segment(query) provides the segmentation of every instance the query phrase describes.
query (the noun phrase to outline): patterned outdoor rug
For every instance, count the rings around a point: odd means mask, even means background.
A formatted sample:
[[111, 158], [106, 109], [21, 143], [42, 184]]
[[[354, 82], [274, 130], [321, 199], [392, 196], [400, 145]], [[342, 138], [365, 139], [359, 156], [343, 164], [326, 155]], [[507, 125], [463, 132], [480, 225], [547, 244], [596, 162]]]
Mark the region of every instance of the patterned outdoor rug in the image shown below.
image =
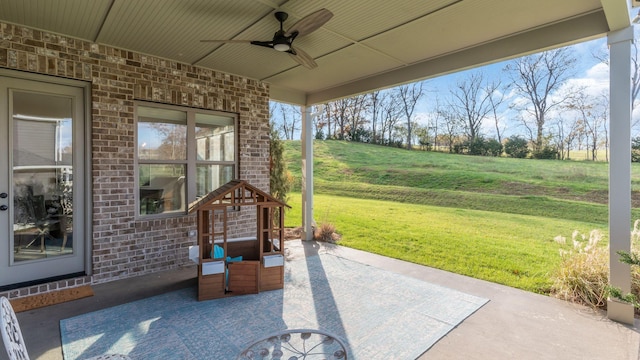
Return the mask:
[[305, 328], [318, 329], [331, 333], [343, 340], [349, 349], [349, 359], [415, 359], [489, 300], [477, 297], [332, 255], [323, 254], [285, 263], [285, 289], [256, 294], [197, 302], [197, 288], [184, 289], [63, 320], [60, 323], [64, 358], [68, 360], [88, 357], [105, 353], [125, 353], [136, 359], [233, 359], [251, 342], [285, 329]]

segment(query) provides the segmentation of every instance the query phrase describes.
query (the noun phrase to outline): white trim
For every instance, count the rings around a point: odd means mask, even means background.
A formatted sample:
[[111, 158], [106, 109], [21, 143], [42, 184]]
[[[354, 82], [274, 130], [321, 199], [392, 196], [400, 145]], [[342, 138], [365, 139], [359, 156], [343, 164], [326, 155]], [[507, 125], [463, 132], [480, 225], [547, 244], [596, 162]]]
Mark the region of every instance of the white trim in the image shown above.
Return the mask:
[[[231, 238], [227, 239], [227, 243], [237, 242], [250, 241], [257, 241], [257, 238], [255, 237], [239, 237], [237, 238]], [[216, 239], [214, 242], [217, 244], [222, 243], [225, 241], [222, 239]]]
[[313, 115], [310, 113], [312, 108], [303, 106], [302, 109], [302, 126], [301, 137], [302, 163], [301, 167], [302, 175], [302, 183], [301, 187], [302, 193], [302, 240], [313, 240], [313, 234], [315, 225], [313, 210], [313, 195], [314, 191], [313, 186], [313, 136], [312, 129]]
[[[619, 261], [618, 251], [630, 252], [631, 248], [631, 135], [631, 49], [633, 29], [630, 27], [610, 34], [610, 133], [609, 198], [610, 282], [612, 286], [620, 289], [624, 294], [631, 293], [631, 273], [630, 266]], [[634, 313], [633, 308], [630, 304], [613, 303], [609, 301], [609, 307], [607, 314], [610, 319], [629, 324], [634, 324]]]

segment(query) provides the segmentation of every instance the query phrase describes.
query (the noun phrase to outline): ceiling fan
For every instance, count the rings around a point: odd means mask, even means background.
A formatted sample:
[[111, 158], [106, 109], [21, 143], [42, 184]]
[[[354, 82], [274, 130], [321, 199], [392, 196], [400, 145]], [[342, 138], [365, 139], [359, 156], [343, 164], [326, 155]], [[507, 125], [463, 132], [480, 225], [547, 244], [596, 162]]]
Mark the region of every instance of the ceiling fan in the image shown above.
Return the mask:
[[289, 17], [286, 12], [279, 11], [274, 13], [275, 18], [280, 22], [280, 29], [274, 34], [273, 39], [268, 41], [248, 40], [201, 40], [201, 42], [241, 43], [248, 43], [254, 45], [271, 48], [281, 52], [286, 52], [297, 62], [301, 65], [309, 69], [313, 69], [317, 67], [317, 63], [305, 52], [298, 48], [294, 49], [292, 45], [293, 41], [298, 37], [308, 35], [322, 26], [333, 17], [333, 13], [326, 9], [321, 9], [302, 18], [287, 31], [284, 30], [283, 22]]

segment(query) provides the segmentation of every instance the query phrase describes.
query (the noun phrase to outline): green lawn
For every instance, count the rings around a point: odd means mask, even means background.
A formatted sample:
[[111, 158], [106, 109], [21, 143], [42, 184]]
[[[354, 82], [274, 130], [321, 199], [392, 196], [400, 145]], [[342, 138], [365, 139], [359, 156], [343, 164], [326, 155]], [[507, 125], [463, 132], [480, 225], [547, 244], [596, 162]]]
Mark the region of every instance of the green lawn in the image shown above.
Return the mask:
[[[334, 224], [342, 236], [341, 245], [429, 266], [534, 292], [547, 293], [550, 287], [549, 273], [560, 263], [559, 248], [553, 239], [557, 235], [570, 236], [575, 228], [586, 233], [594, 228], [594, 224], [541, 217], [509, 214], [497, 214], [493, 212], [448, 208], [384, 201], [316, 194], [314, 198], [314, 212], [317, 223], [328, 222]], [[293, 209], [286, 211], [286, 226], [298, 226], [301, 222], [301, 194], [292, 193], [289, 202]]]
[[[606, 235], [608, 219], [607, 197], [608, 189], [608, 164], [601, 162], [490, 158], [405, 150], [372, 145], [334, 141], [316, 141], [314, 145], [314, 216], [318, 223], [329, 222], [335, 225], [342, 238], [342, 245], [434, 267], [539, 293], [548, 293], [551, 284], [550, 275], [559, 264], [559, 247], [552, 239], [558, 235], [569, 237], [575, 229], [587, 234], [591, 229], [601, 229]], [[300, 142], [286, 142], [286, 159], [298, 186], [293, 191], [299, 191], [300, 165]], [[301, 194], [291, 193], [289, 203], [294, 208], [287, 212], [286, 225], [292, 227], [301, 225]], [[634, 163], [633, 190], [640, 188], [640, 169]], [[633, 218], [640, 218], [640, 211], [634, 209]]]

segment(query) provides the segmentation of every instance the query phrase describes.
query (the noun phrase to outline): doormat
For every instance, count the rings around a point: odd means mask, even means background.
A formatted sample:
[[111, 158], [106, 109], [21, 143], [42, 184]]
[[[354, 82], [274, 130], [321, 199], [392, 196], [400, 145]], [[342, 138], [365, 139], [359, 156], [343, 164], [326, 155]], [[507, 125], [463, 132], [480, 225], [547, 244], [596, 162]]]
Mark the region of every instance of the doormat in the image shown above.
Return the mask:
[[21, 312], [70, 301], [92, 296], [94, 295], [93, 291], [90, 285], [82, 285], [84, 286], [64, 289], [48, 293], [34, 295], [22, 298], [12, 299], [10, 302], [15, 312]]

